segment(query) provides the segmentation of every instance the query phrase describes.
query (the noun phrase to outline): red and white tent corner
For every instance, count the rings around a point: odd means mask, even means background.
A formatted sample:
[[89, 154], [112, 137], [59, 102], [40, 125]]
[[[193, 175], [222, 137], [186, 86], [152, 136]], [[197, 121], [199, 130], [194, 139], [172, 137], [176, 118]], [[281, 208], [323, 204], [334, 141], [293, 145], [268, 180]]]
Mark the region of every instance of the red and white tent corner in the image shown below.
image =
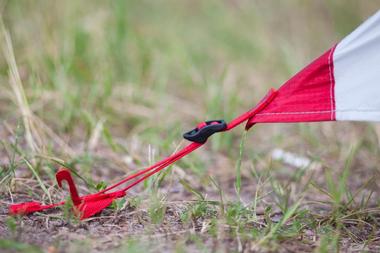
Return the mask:
[[340, 42], [311, 63], [285, 83], [280, 88], [276, 97], [267, 107], [250, 119], [247, 124], [248, 128], [256, 123], [281, 122], [304, 122], [345, 120], [364, 121], [380, 121], [380, 10]]

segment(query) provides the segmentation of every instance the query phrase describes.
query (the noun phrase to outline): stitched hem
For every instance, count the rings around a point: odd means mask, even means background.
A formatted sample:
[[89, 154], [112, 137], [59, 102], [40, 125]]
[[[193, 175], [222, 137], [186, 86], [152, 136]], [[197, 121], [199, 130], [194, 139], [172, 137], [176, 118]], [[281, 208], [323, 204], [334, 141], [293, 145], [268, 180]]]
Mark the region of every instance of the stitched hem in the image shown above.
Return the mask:
[[318, 114], [338, 112], [345, 113], [380, 113], [380, 111], [378, 110], [338, 110], [328, 110], [326, 111], [318, 111], [300, 112], [285, 112], [261, 113], [254, 115], [256, 116], [275, 115], [294, 115], [301, 114], [299, 115], [306, 114]]
[[331, 120], [334, 120], [334, 116], [335, 100], [334, 96], [335, 96], [334, 92], [335, 80], [333, 71], [334, 67], [333, 62], [333, 54], [335, 50], [336, 46], [336, 44], [331, 50], [331, 51], [328, 58], [329, 73], [330, 83], [330, 98], [331, 110], [330, 108], [331, 116]]

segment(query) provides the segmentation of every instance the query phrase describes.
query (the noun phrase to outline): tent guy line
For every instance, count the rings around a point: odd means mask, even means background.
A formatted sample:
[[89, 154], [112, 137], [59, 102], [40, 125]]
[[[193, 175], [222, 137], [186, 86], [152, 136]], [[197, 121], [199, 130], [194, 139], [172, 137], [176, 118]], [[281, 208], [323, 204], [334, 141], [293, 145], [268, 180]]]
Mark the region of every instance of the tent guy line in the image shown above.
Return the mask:
[[[69, 186], [71, 199], [74, 205], [74, 211], [80, 219], [86, 219], [99, 212], [111, 204], [114, 199], [125, 197], [126, 191], [153, 175], [157, 173], [205, 144], [208, 138], [213, 134], [217, 132], [228, 131], [247, 121], [256, 114], [265, 108], [277, 95], [277, 90], [271, 89], [260, 103], [255, 107], [232, 120], [229, 124], [225, 124], [224, 121], [211, 121], [200, 123], [197, 128], [192, 130], [194, 137], [200, 137], [201, 141], [197, 142], [197, 139], [172, 155], [164, 159], [149, 167], [129, 176], [115, 184], [97, 193], [79, 197], [77, 190], [69, 170], [63, 168], [58, 171], [56, 175], [56, 179], [60, 187], [62, 187], [62, 181], [66, 181]], [[22, 215], [53, 208], [64, 205], [65, 201], [48, 205], [44, 205], [35, 201], [9, 205], [9, 213], [13, 215]], [[111, 190], [134, 179], [138, 179], [120, 190], [108, 193]], [[215, 130], [214, 126], [223, 126], [223, 129]], [[211, 129], [205, 132], [201, 129]]]

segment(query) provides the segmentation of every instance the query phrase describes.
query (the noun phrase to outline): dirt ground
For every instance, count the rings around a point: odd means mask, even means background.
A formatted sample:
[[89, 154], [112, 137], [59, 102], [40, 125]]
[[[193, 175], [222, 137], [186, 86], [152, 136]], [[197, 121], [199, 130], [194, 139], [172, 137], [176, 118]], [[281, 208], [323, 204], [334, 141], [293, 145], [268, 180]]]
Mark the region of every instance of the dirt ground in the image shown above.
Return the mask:
[[[269, 223], [278, 224], [283, 217], [282, 211], [276, 207], [268, 212], [266, 203], [276, 203], [276, 196], [272, 194], [267, 195], [255, 211], [255, 218], [244, 216], [237, 218], [243, 220], [242, 231], [236, 231], [236, 226], [228, 222], [228, 218], [222, 216], [219, 207], [214, 202], [220, 201], [217, 192], [211, 187], [205, 187], [199, 184], [196, 188], [208, 197], [204, 200], [206, 211], [187, 220], [183, 218], [183, 214], [202, 203], [177, 182], [167, 182], [159, 188], [159, 192], [166, 196], [160, 203], [164, 206], [162, 218], [157, 223], [151, 213], [151, 199], [141, 187], [128, 194], [127, 201], [121, 209], [108, 208], [99, 214], [81, 222], [74, 217], [66, 216], [61, 208], [22, 217], [16, 217], [14, 221], [16, 225], [14, 229], [9, 224], [9, 217], [6, 203], [30, 201], [30, 195], [16, 191], [26, 183], [42, 195], [42, 191], [38, 189], [38, 183], [34, 180], [28, 180], [24, 182], [15, 181], [13, 195], [3, 194], [1, 199], [0, 232], [2, 238], [22, 243], [28, 243], [27, 251], [33, 249], [31, 245], [37, 245], [47, 252], [93, 252], [116, 251], [141, 252], [142, 248], [152, 252], [194, 251], [219, 252], [313, 252], [321, 247], [322, 234], [307, 222], [312, 219], [322, 227], [326, 224], [333, 225], [331, 214], [331, 208], [328, 204], [324, 207], [321, 203], [328, 203], [328, 199], [316, 191], [307, 193], [303, 200], [302, 209], [307, 210], [307, 214], [301, 219], [290, 219], [285, 226], [291, 227], [293, 223], [302, 223], [302, 228], [293, 234], [277, 238], [273, 241], [262, 245], [243, 233], [254, 228], [264, 232]], [[372, 227], [369, 223], [375, 224], [380, 222], [380, 211], [377, 207], [376, 201], [378, 192], [374, 192], [370, 202], [363, 209], [345, 210], [346, 217], [339, 241], [339, 250], [346, 252], [376, 252], [380, 250], [380, 230]], [[257, 187], [250, 179], [243, 177], [241, 200], [246, 203], [251, 199], [256, 191]], [[231, 200], [236, 199], [232, 180], [221, 181], [224, 192], [223, 198]], [[368, 173], [361, 174], [358, 169], [356, 180], [350, 181], [350, 189], [360, 188], [363, 184], [363, 179], [368, 178]], [[172, 173], [177, 176], [183, 172], [180, 167], [174, 167]], [[134, 197], [142, 194], [142, 201], [137, 206], [134, 202]], [[305, 173], [311, 176], [323, 169], [317, 166], [314, 172]], [[117, 169], [114, 173], [107, 171], [108, 176], [116, 175], [121, 176]], [[191, 174], [184, 174], [188, 181], [195, 180]], [[366, 214], [364, 218], [354, 214], [361, 211]], [[288, 175], [283, 174], [280, 180], [289, 180]], [[267, 185], [263, 191], [270, 191], [271, 186]], [[105, 178], [100, 170], [97, 176]], [[214, 219], [220, 219], [215, 228]], [[62, 192], [56, 197], [60, 198], [66, 193]], [[225, 205], [225, 210], [229, 210], [227, 205], [234, 205], [230, 203]], [[84, 192], [85, 187], [79, 187]], [[371, 185], [376, 188], [376, 184]]]

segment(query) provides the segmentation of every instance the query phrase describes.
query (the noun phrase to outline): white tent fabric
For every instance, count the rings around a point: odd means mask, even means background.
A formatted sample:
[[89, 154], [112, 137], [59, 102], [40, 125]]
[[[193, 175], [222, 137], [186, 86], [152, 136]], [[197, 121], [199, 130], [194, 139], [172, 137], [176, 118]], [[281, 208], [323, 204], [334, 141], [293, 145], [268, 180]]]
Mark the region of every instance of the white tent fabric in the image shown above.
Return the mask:
[[375, 121], [380, 121], [380, 11], [379, 11], [340, 42], [336, 47], [333, 56], [333, 62], [335, 85], [335, 110], [336, 120], [352, 120]]

